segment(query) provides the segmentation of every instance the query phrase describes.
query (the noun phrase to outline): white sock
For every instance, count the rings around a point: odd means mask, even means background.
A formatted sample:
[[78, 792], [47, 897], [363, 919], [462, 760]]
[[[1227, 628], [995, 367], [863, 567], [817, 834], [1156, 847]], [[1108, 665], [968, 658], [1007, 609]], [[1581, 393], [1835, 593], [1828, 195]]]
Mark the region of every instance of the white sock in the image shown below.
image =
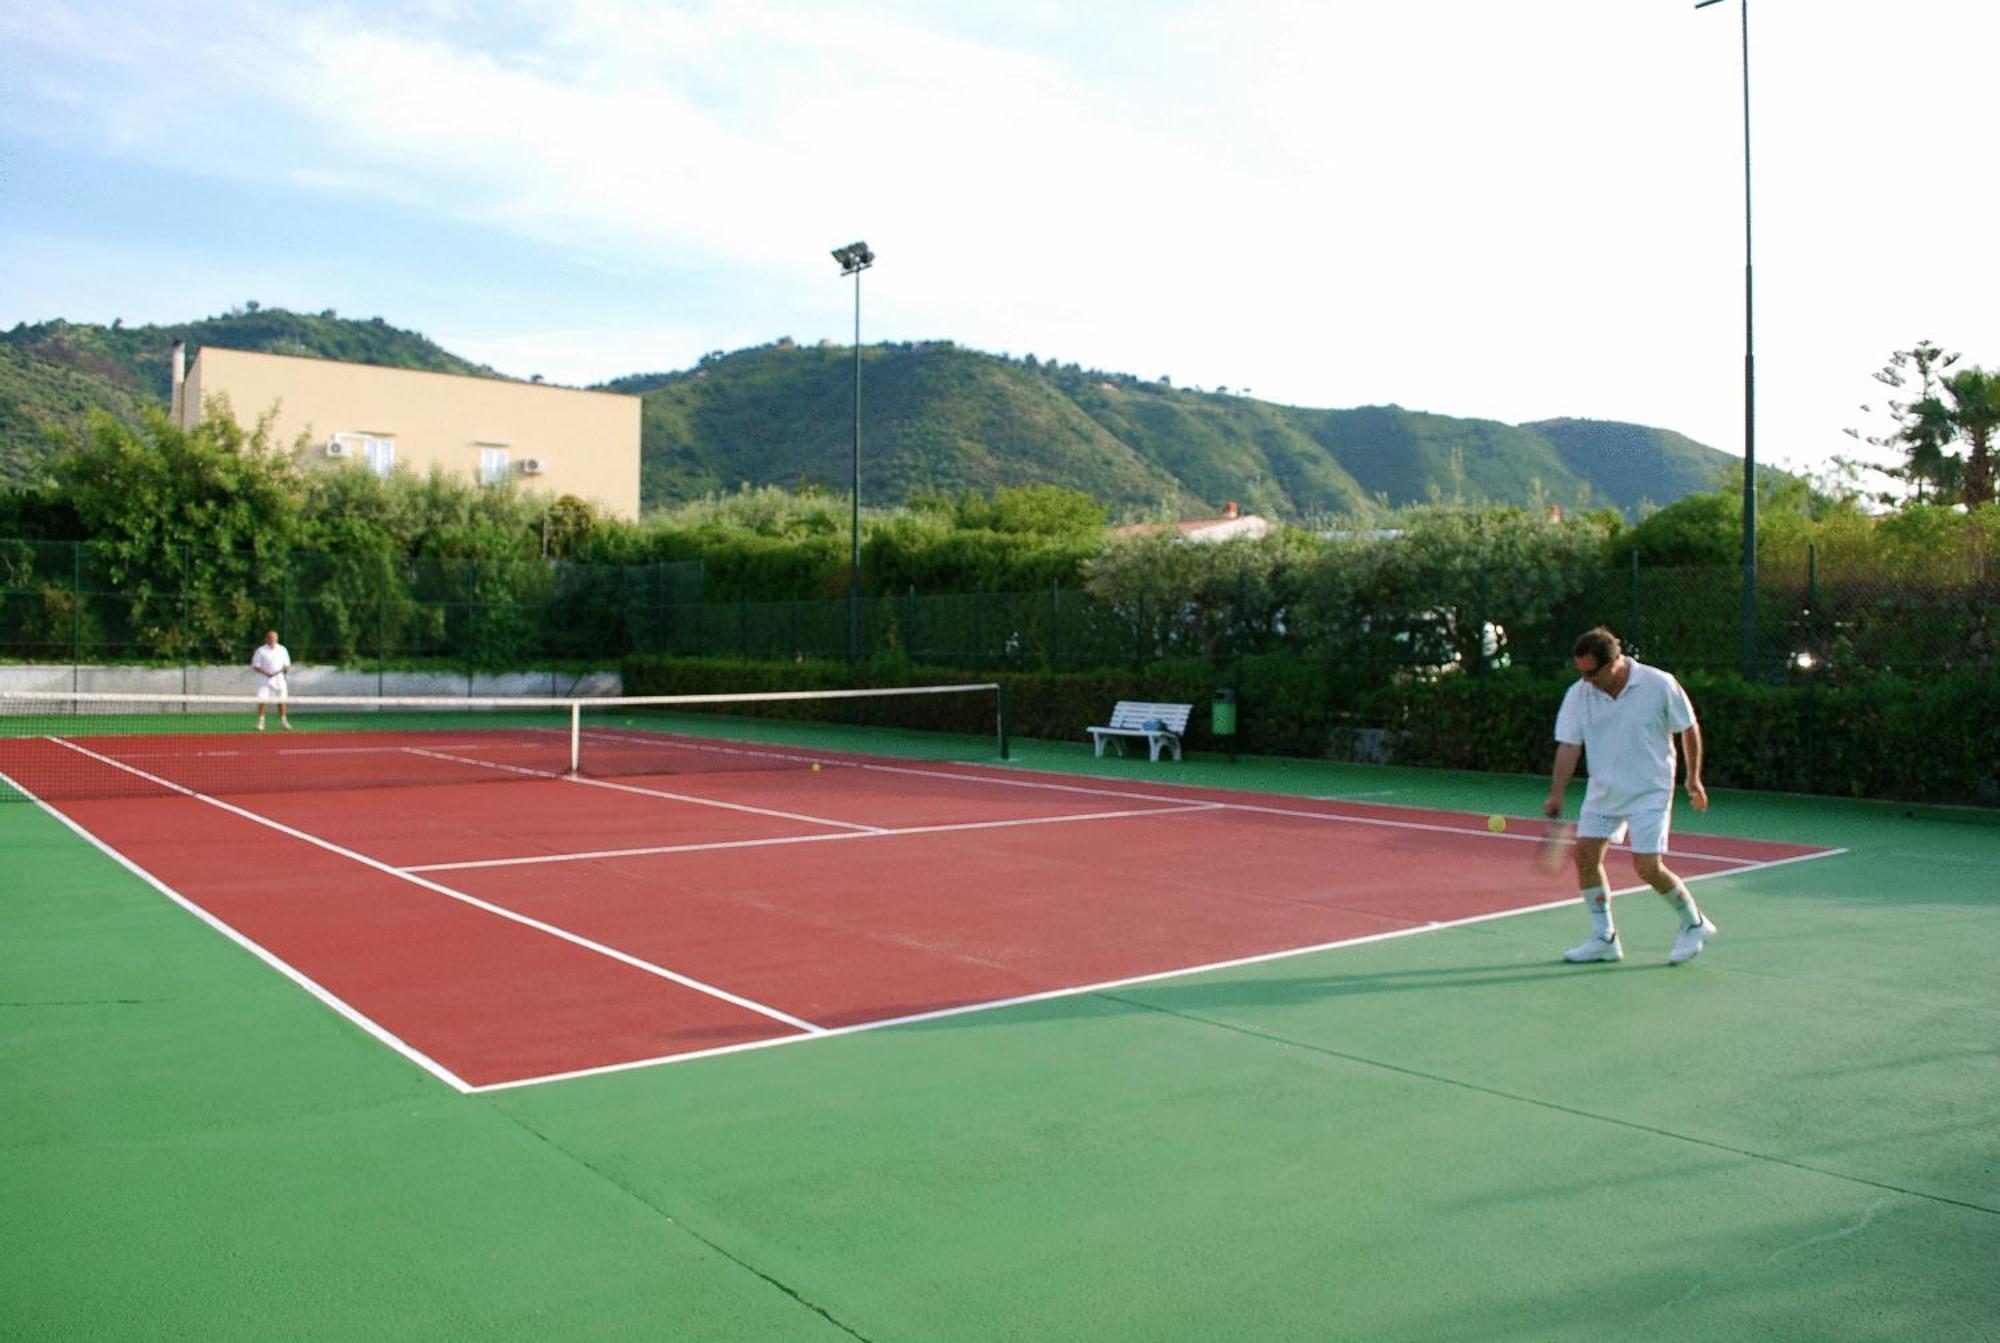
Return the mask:
[[1683, 882], [1677, 882], [1672, 891], [1663, 894], [1663, 898], [1677, 911], [1683, 929], [1696, 927], [1705, 921], [1705, 917], [1699, 908]]
[[1595, 932], [1600, 939], [1610, 941], [1617, 935], [1611, 911], [1609, 891], [1603, 886], [1594, 886], [1583, 890], [1581, 894]]

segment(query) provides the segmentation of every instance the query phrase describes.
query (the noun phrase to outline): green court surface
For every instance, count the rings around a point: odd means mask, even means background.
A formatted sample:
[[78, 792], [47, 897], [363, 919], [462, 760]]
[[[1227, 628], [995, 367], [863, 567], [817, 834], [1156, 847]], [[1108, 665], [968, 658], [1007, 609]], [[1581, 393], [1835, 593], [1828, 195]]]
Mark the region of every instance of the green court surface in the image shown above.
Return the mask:
[[[1679, 830], [1842, 847], [1843, 855], [1703, 881], [1696, 893], [1723, 931], [1696, 963], [1669, 970], [1670, 913], [1649, 894], [1619, 904], [1630, 957], [1622, 965], [1560, 965], [1585, 921], [1569, 907], [1175, 979], [770, 1049], [469, 1096], [440, 1085], [29, 804], [0, 805], [0, 1335], [11, 1339], [580, 1338], [873, 1340], [1994, 1339], [2000, 1322], [2000, 816], [1727, 792]], [[1542, 781], [1303, 762], [1092, 760], [1087, 746], [1016, 743], [1019, 767], [1487, 812], [1534, 813]]]

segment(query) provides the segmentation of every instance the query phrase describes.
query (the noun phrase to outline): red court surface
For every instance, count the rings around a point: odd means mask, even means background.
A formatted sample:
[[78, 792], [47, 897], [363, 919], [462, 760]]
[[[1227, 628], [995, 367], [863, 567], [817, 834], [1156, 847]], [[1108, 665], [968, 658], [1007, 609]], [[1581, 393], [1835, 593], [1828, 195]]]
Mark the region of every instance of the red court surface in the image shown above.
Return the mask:
[[[826, 767], [594, 780], [528, 779], [500, 784], [74, 800], [43, 805], [361, 1026], [459, 1089], [479, 1090], [773, 1044], [1513, 913], [1573, 900], [1566, 878], [1537, 870], [1538, 825], [1518, 822], [1503, 835], [1462, 814], [990, 769], [825, 756]], [[1669, 858], [1685, 877], [1711, 876], [1824, 854], [1824, 849], [1691, 836]]]

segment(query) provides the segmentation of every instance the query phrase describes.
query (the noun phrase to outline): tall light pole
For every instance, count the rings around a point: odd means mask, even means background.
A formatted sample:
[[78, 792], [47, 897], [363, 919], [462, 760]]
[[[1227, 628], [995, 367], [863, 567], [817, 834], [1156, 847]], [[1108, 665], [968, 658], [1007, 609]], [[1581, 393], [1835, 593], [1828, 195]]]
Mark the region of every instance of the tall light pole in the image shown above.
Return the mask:
[[[1742, 498], [1742, 555], [1741, 660], [1744, 677], [1754, 679], [1757, 661], [1757, 503], [1755, 472], [1754, 294], [1752, 241], [1750, 95], [1747, 16], [1748, 0], [1740, 0], [1743, 110], [1744, 218], [1744, 313], [1745, 335], [1744, 376], [1744, 456]], [[1698, 0], [1694, 7], [1699, 10], [1720, 0]]]
[[852, 545], [848, 570], [848, 668], [856, 668], [862, 659], [862, 272], [874, 265], [874, 254], [865, 242], [852, 242], [843, 248], [834, 248], [834, 260], [840, 263], [840, 275], [854, 277], [854, 455], [852, 476], [849, 483], [855, 513], [850, 534]]

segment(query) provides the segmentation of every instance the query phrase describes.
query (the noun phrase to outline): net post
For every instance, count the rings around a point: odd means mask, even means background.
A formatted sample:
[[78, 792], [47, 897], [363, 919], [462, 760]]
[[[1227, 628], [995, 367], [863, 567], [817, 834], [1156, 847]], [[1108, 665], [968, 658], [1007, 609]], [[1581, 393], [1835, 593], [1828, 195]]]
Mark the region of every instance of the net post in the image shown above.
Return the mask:
[[571, 700], [569, 705], [570, 713], [570, 732], [569, 773], [574, 776], [580, 772], [580, 730], [581, 700]]
[[1009, 744], [1008, 691], [1007, 684], [1004, 680], [997, 683], [997, 724], [999, 756], [1003, 761], [1010, 758]]

